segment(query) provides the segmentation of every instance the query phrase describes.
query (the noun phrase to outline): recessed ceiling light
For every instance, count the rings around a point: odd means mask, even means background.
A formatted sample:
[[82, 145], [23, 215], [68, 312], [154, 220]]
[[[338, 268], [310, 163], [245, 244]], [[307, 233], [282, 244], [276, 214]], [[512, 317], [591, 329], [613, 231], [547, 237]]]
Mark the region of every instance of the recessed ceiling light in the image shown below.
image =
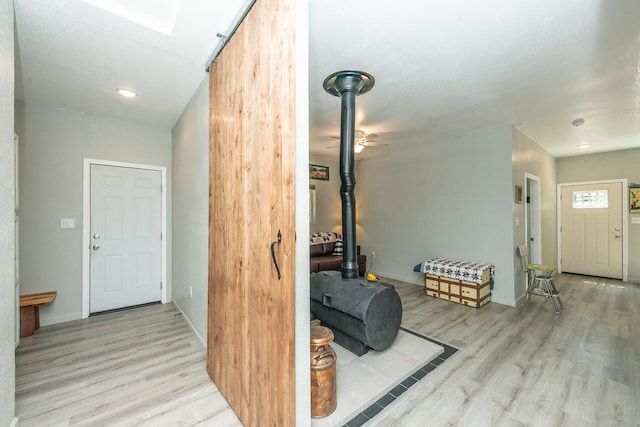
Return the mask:
[[116, 91], [122, 96], [128, 98], [132, 98], [137, 97], [137, 94], [134, 92], [130, 90], [121, 88], [117, 88]]
[[581, 125], [585, 123], [583, 122], [586, 121], [582, 118], [575, 118], [571, 123], [572, 125], [576, 127], [581, 126]]
[[577, 146], [580, 149], [586, 149], [590, 147], [591, 145], [588, 143], [584, 143]]

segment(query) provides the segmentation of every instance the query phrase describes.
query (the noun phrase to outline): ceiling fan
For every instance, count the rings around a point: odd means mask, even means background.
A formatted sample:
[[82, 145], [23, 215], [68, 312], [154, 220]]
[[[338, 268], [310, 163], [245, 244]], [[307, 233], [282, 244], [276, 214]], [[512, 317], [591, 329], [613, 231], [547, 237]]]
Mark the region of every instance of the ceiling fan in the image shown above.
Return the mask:
[[[379, 136], [375, 133], [367, 134], [361, 130], [355, 130], [354, 139], [354, 152], [359, 153], [363, 151], [367, 147], [372, 147], [377, 146], [386, 145], [388, 144], [382, 144], [371, 142]], [[340, 136], [332, 136], [332, 138], [340, 140]], [[339, 147], [339, 145], [335, 145], [326, 148], [334, 148]]]

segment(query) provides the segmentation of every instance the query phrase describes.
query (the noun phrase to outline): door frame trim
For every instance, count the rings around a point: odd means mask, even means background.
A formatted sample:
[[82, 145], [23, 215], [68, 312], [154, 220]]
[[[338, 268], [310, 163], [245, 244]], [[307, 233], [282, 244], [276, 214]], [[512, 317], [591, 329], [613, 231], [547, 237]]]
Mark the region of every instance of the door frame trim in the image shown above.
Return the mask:
[[622, 179], [602, 180], [578, 182], [574, 182], [557, 184], [556, 202], [557, 216], [557, 248], [558, 272], [562, 274], [562, 266], [560, 262], [561, 258], [561, 232], [562, 216], [561, 193], [562, 187], [570, 186], [585, 185], [619, 183], [622, 185], [622, 240], [622, 281], [628, 282], [628, 240], [627, 236], [628, 210], [628, 197], [625, 191], [628, 187], [627, 178]]
[[82, 233], [83, 240], [82, 247], [83, 260], [82, 273], [82, 318], [87, 318], [89, 315], [90, 305], [89, 301], [90, 283], [90, 243], [91, 239], [90, 232], [91, 191], [90, 178], [91, 165], [99, 165], [140, 169], [157, 171], [161, 171], [161, 231], [163, 237], [161, 241], [161, 274], [162, 288], [161, 301], [163, 304], [168, 302], [167, 295], [168, 293], [166, 253], [167, 255], [167, 224], [166, 220], [167, 216], [166, 179], [166, 167], [113, 161], [84, 158], [83, 165], [83, 200]]
[[[526, 245], [530, 247], [529, 236], [529, 232], [532, 222], [536, 224], [535, 234], [534, 238], [537, 244], [534, 245], [535, 253], [530, 252], [530, 262], [537, 263], [542, 263], [542, 255], [541, 204], [541, 178], [532, 174], [525, 172], [524, 177], [524, 194], [525, 210], [524, 208], [525, 225], [524, 236]], [[537, 182], [535, 195], [536, 203], [536, 209], [534, 213], [533, 211], [530, 219], [527, 206], [527, 200], [531, 195], [529, 192], [528, 183], [528, 179]]]

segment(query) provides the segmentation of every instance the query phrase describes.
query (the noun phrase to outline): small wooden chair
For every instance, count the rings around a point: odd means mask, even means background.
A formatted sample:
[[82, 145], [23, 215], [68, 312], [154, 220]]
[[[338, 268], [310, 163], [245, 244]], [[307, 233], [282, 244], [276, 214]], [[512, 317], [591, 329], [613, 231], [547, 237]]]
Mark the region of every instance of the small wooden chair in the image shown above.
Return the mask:
[[554, 283], [553, 276], [555, 270], [554, 266], [529, 263], [529, 252], [527, 246], [518, 246], [518, 254], [520, 258], [523, 272], [527, 273], [527, 294], [526, 298], [523, 302], [523, 307], [529, 299], [531, 294], [542, 296], [551, 300], [555, 314], [559, 315], [564, 306], [560, 298], [560, 294], [557, 290]]

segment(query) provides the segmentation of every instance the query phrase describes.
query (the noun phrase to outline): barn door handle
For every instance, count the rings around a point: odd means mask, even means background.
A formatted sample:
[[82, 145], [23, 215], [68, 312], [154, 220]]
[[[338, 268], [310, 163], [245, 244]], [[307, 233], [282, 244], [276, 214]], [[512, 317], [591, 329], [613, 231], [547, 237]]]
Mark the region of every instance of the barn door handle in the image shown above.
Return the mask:
[[277, 272], [278, 280], [280, 280], [281, 279], [281, 275], [277, 261], [274, 250], [274, 246], [281, 243], [282, 237], [281, 232], [282, 231], [278, 230], [277, 239], [277, 241], [272, 242], [271, 245], [271, 256]]

